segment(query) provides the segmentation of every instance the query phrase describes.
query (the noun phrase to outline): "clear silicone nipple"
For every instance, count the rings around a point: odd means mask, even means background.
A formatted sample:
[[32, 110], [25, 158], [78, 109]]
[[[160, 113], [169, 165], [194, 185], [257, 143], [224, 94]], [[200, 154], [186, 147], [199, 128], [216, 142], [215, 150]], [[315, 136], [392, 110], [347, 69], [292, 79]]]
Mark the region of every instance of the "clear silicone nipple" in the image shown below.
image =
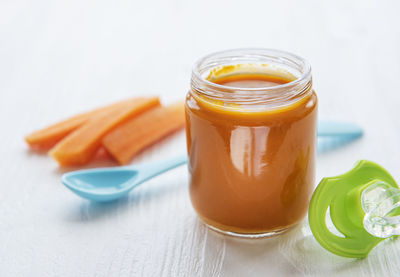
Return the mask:
[[394, 235], [400, 235], [400, 215], [395, 215], [395, 211], [400, 205], [400, 189], [394, 187], [383, 181], [377, 180], [371, 185], [367, 187], [362, 193], [361, 200], [362, 207], [365, 213], [363, 224], [365, 229], [373, 236], [381, 238], [387, 238]]

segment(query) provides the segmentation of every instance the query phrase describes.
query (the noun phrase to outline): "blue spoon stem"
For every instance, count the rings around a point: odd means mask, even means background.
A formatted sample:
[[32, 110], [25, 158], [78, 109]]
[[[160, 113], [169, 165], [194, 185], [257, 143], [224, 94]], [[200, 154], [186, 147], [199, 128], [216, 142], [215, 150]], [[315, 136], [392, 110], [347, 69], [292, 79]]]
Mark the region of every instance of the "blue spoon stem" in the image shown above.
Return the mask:
[[143, 182], [167, 171], [174, 168], [186, 163], [188, 159], [186, 155], [182, 155], [175, 157], [171, 158], [160, 161], [153, 162], [135, 166], [131, 166], [136, 170], [138, 170], [139, 174], [136, 181], [137, 185]]
[[324, 120], [318, 122], [318, 130], [317, 132], [320, 137], [330, 136], [335, 137], [352, 137], [356, 138], [362, 136], [363, 132], [362, 128], [357, 125], [352, 123], [344, 122], [332, 121]]

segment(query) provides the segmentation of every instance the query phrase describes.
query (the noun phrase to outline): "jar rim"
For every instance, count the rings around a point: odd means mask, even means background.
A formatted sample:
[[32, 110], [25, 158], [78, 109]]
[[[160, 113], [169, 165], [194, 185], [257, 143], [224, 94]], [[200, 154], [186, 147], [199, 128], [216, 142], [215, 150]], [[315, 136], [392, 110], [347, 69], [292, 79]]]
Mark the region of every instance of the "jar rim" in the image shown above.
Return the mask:
[[[286, 51], [269, 48], [234, 48], [226, 50], [217, 51], [204, 56], [196, 61], [192, 69], [192, 75], [206, 84], [206, 85], [217, 89], [241, 91], [252, 92], [265, 92], [273, 90], [296, 86], [301, 83], [311, 78], [311, 66], [306, 60], [299, 56]], [[301, 76], [289, 82], [282, 84], [278, 84], [273, 86], [263, 87], [250, 88], [242, 87], [237, 87], [229, 86], [218, 84], [204, 78], [199, 70], [200, 66], [210, 59], [214, 57], [225, 54], [229, 54], [230, 53], [242, 53], [248, 56], [254, 54], [264, 54], [262, 53], [272, 54], [276, 57], [285, 58], [291, 61], [296, 61], [302, 64], [302, 72]], [[238, 54], [235, 56], [239, 56]]]

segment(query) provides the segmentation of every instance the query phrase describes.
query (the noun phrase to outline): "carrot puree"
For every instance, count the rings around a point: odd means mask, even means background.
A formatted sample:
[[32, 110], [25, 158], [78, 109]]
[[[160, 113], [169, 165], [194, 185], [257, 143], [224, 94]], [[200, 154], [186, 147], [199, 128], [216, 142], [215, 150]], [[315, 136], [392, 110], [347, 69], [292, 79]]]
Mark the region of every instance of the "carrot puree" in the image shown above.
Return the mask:
[[[254, 111], [239, 104], [230, 106], [223, 102], [192, 91], [188, 94], [186, 104], [187, 132], [187, 144], [189, 157], [190, 185], [190, 195], [194, 208], [204, 222], [223, 231], [247, 234], [267, 233], [280, 231], [298, 222], [305, 216], [314, 185], [317, 107], [317, 99], [315, 91], [311, 90], [299, 99], [286, 105]], [[227, 87], [246, 88], [274, 87], [294, 80], [285, 75], [245, 74], [241, 73], [207, 78], [213, 82]]]

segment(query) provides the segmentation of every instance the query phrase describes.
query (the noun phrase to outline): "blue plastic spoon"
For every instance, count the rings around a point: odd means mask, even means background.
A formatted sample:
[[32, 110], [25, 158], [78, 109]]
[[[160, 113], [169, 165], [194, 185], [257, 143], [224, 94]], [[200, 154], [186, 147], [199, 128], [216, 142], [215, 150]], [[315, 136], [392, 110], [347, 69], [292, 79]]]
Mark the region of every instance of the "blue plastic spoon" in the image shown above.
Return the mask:
[[[187, 162], [187, 155], [181, 156], [159, 162], [155, 162], [147, 164], [113, 167], [73, 171], [62, 175], [62, 183], [71, 190], [78, 195], [89, 200], [106, 202], [120, 198], [127, 194], [134, 188], [151, 178], [183, 164]], [[354, 138], [361, 136], [363, 132], [359, 126], [353, 124], [347, 123], [328, 121], [321, 121], [318, 125], [318, 136], [332, 136]]]
[[330, 136], [334, 137], [338, 136], [343, 137], [349, 138], [347, 137], [356, 138], [361, 137], [363, 133], [363, 130], [357, 125], [352, 123], [333, 121], [324, 120], [318, 122], [318, 135], [319, 137]]

